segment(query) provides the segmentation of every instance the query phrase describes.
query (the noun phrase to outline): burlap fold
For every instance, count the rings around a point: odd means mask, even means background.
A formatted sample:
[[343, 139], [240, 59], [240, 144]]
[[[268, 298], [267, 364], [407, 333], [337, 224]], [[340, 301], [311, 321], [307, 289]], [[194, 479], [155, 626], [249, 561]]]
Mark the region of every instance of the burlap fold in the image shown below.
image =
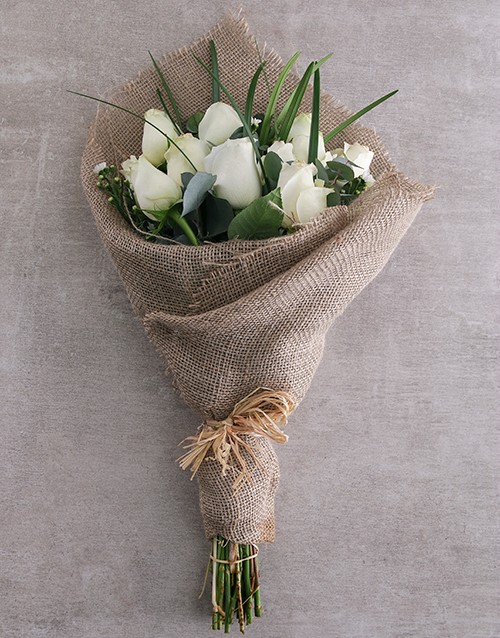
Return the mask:
[[[143, 322], [150, 339], [166, 359], [174, 377], [174, 383], [186, 403], [203, 417], [222, 421], [239, 401], [260, 386], [288, 392], [299, 402], [305, 394], [322, 355], [325, 334], [334, 319], [362, 289], [381, 270], [423, 204], [434, 196], [434, 190], [409, 180], [392, 165], [378, 136], [356, 124], [345, 129], [329, 146], [335, 148], [346, 142], [366, 144], [375, 154], [371, 169], [377, 183], [350, 205], [331, 208], [293, 235], [261, 241], [234, 241], [197, 247], [149, 244], [132, 229], [107, 202], [106, 196], [97, 188], [94, 166], [103, 161], [117, 165], [132, 154], [140, 154], [142, 122], [116, 109], [101, 108], [90, 130], [82, 164], [82, 180], [102, 238], [117, 268], [135, 311]], [[249, 435], [261, 465], [247, 455], [254, 478], [234, 494], [231, 488], [235, 476], [222, 477], [216, 462], [207, 457], [198, 471], [201, 504], [207, 537], [219, 534], [234, 541], [257, 543], [274, 539], [273, 500], [280, 472], [269, 440]], [[160, 66], [173, 92], [184, 122], [195, 111], [207, 109], [211, 101], [211, 79], [192, 56], [193, 51], [208, 64], [210, 38], [216, 42], [221, 78], [241, 108], [244, 104], [248, 85], [259, 62], [257, 51], [242, 19], [229, 15], [222, 23], [193, 46], [166, 57]], [[151, 107], [161, 108], [155, 89], [160, 84], [153, 69], [146, 70], [133, 82], [105, 97], [141, 115]], [[324, 94], [320, 130], [327, 132], [352, 114]], [[275, 53], [263, 51], [270, 83], [278, 77], [283, 65]], [[257, 88], [255, 111], [264, 111], [269, 94], [262, 78]], [[298, 80], [290, 73], [281, 99], [281, 106]], [[311, 92], [305, 96], [301, 111], [311, 111]]]

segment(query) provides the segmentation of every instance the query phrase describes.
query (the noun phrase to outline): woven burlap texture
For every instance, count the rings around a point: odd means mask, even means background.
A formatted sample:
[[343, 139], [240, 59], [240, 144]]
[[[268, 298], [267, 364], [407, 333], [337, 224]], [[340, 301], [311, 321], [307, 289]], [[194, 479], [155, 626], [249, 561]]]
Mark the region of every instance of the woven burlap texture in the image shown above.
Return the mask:
[[[375, 154], [371, 169], [377, 182], [349, 206], [331, 208], [293, 235], [261, 241], [237, 241], [194, 247], [155, 244], [145, 241], [122, 219], [96, 185], [95, 166], [102, 161], [118, 165], [132, 154], [140, 155], [143, 122], [117, 109], [101, 107], [90, 129], [82, 164], [82, 179], [101, 237], [117, 268], [134, 309], [143, 322], [149, 337], [167, 361], [177, 388], [186, 404], [205, 418], [220, 420], [228, 415], [236, 403], [260, 386], [290, 393], [298, 403], [304, 397], [322, 355], [325, 335], [333, 320], [380, 271], [417, 214], [423, 202], [432, 198], [435, 190], [409, 180], [395, 169], [376, 133], [357, 124], [347, 127], [328, 147], [335, 148], [346, 142], [366, 144]], [[234, 542], [255, 543], [274, 540], [274, 498], [280, 470], [270, 441], [245, 434], [261, 464], [246, 453], [245, 459], [254, 477], [235, 494], [231, 487], [239, 470], [235, 469], [222, 478], [219, 464], [207, 457], [198, 471], [201, 507], [208, 539], [219, 533]], [[165, 57], [160, 67], [174, 95], [184, 123], [195, 111], [207, 109], [211, 102], [212, 80], [192, 55], [210, 64], [209, 40], [213, 39], [217, 49], [221, 79], [240, 107], [244, 106], [247, 89], [259, 62], [258, 52], [242, 17], [230, 15], [211, 32], [190, 47]], [[162, 108], [155, 90], [161, 85], [154, 68], [148, 68], [131, 83], [104, 96], [108, 100], [141, 115], [151, 107]], [[329, 95], [322, 94], [320, 130], [328, 132], [352, 114]], [[272, 86], [283, 66], [276, 53], [263, 50], [267, 75]], [[256, 92], [254, 112], [264, 112], [269, 95], [262, 73]], [[277, 106], [282, 106], [299, 79], [290, 73]], [[311, 112], [311, 90], [307, 92], [300, 110]]]

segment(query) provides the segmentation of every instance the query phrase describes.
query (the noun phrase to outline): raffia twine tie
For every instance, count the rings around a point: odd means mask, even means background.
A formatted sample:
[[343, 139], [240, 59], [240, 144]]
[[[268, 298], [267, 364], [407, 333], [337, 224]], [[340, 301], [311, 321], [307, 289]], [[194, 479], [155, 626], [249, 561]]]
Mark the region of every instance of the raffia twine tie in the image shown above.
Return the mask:
[[241, 437], [242, 433], [266, 437], [278, 443], [285, 443], [289, 438], [279, 429], [286, 425], [288, 417], [296, 407], [296, 402], [290, 394], [265, 388], [259, 388], [236, 404], [229, 416], [221, 421], [206, 419], [201, 426], [197, 436], [188, 437], [181, 442], [193, 441], [182, 447], [190, 450], [178, 459], [182, 469], [187, 469], [191, 464], [192, 478], [211, 449], [214, 455], [213, 459], [221, 463], [221, 472], [224, 477], [229, 467], [233, 467], [230, 461], [232, 457], [240, 467], [240, 473], [233, 485], [233, 489], [237, 489], [246, 478], [252, 484], [251, 475], [242, 456], [240, 447], [245, 448], [258, 464], [262, 467], [251, 447]]

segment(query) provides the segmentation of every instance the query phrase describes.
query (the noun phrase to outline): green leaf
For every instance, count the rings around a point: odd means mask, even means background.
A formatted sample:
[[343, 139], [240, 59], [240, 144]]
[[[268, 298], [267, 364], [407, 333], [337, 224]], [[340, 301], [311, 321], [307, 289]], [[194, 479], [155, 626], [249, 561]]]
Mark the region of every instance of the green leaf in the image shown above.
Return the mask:
[[200, 58], [193, 54], [193, 56], [210, 75], [214, 79], [216, 80], [228, 98], [240, 119], [247, 135], [252, 143], [257, 160], [261, 168], [265, 180], [266, 177], [265, 171], [258, 145], [253, 136], [250, 125], [247, 122], [243, 114], [230, 94], [224, 86], [211, 70], [204, 64]]
[[182, 124], [180, 114], [176, 103], [172, 93], [159, 67], [150, 51], [148, 51], [152, 61], [170, 101], [174, 110], [178, 125], [178, 128], [176, 124], [176, 126], [182, 135]]
[[272, 119], [274, 115], [278, 98], [287, 76], [301, 52], [297, 52], [287, 63], [280, 74], [271, 94], [262, 125], [260, 137], [260, 144], [263, 145], [268, 143], [268, 138]]
[[157, 221], [162, 222], [163, 222], [168, 219], [170, 209], [160, 210], [140, 209], [140, 210], [153, 216]]
[[336, 189], [334, 189], [333, 192], [329, 193], [327, 197], [327, 206], [330, 207], [339, 205], [341, 202], [341, 197], [339, 191]]
[[[257, 41], [255, 39], [255, 44], [257, 51], [259, 59], [260, 64], [264, 66], [266, 62], [263, 61]], [[265, 80], [269, 95], [271, 95], [271, 90], [269, 81], [264, 67], [263, 72], [264, 78]]]
[[227, 232], [228, 228], [234, 217], [233, 209], [227, 200], [216, 197], [209, 193], [204, 202], [201, 211], [201, 226], [204, 228], [203, 239], [208, 239]]
[[182, 134], [182, 130], [180, 130], [178, 125], [176, 123], [166, 105], [161, 92], [159, 88], [157, 90], [157, 94], [159, 98], [163, 108], [165, 112], [168, 116], [171, 121], [179, 134]]
[[366, 107], [362, 109], [349, 118], [344, 122], [338, 126], [331, 132], [324, 136], [324, 140], [325, 144], [333, 138], [345, 128], [351, 124], [363, 115], [398, 92], [398, 90], [395, 90], [372, 103]]
[[318, 62], [311, 62], [293, 93], [293, 98], [287, 110], [286, 115], [279, 131], [279, 139], [286, 142], [295, 118], [299, 109], [310, 79], [313, 73], [314, 73], [334, 54], [331, 53]]
[[186, 126], [187, 131], [194, 135], [198, 135], [198, 130], [199, 124], [203, 118], [204, 112], [198, 111], [188, 119]]
[[340, 178], [348, 182], [352, 181], [354, 178], [354, 173], [352, 169], [346, 164], [333, 160], [327, 162], [327, 166], [333, 170], [336, 174], [335, 179]]
[[212, 71], [214, 75], [212, 82], [212, 95], [213, 93], [212, 102], [215, 103], [220, 101], [219, 73], [217, 54], [214, 41], [210, 39], [211, 65]]
[[229, 139], [240, 139], [246, 137], [246, 134], [244, 129], [242, 125], [241, 127], [237, 128], [231, 135]]
[[201, 204], [205, 198], [208, 192], [213, 186], [216, 180], [216, 176], [203, 172], [197, 172], [189, 182], [184, 193], [182, 217], [186, 216], [190, 212], [197, 209]]
[[315, 158], [314, 163], [318, 170], [317, 177], [322, 180], [326, 182], [328, 182], [330, 178], [325, 168], [319, 159]]
[[247, 95], [244, 116], [249, 126], [251, 123], [253, 105], [257, 82], [262, 71], [264, 66], [263, 64], [260, 64], [251, 81]]
[[[186, 234], [182, 234], [175, 237], [175, 241], [184, 245], [190, 246], [193, 245], [191, 241]], [[170, 244], [173, 242], [171, 241], [169, 242], [164, 242]], [[162, 242], [157, 242], [160, 243], [164, 243]]]
[[286, 102], [283, 108], [275, 119], [275, 123], [271, 132], [271, 138], [275, 140], [278, 136], [279, 127], [283, 119], [288, 112], [294, 100], [298, 86], [292, 92]]
[[176, 147], [179, 151], [193, 167], [196, 172], [196, 168], [184, 151], [177, 145], [175, 141], [171, 138], [163, 131], [158, 127], [141, 116], [132, 111], [118, 105], [105, 100], [71, 90], [67, 90], [67, 92], [83, 97], [111, 106], [129, 114], [133, 116], [147, 124], [155, 129], [163, 135], [172, 145]]
[[275, 189], [265, 196], [257, 199], [239, 213], [238, 213], [229, 226], [228, 231], [228, 240], [237, 237], [243, 240], [249, 240], [264, 239], [277, 236], [283, 219], [283, 212], [279, 210], [276, 206], [281, 207], [282, 203], [279, 189]]
[[320, 73], [318, 68], [314, 73], [313, 96], [312, 111], [308, 155], [308, 163], [313, 163], [317, 158], [318, 153], [319, 131], [320, 101]]
[[194, 176], [194, 173], [187, 172], [183, 172], [182, 174], [181, 172], [181, 179], [182, 185], [185, 189], [189, 183]]
[[268, 177], [277, 183], [283, 162], [279, 155], [271, 151], [266, 154], [264, 158], [264, 164]]

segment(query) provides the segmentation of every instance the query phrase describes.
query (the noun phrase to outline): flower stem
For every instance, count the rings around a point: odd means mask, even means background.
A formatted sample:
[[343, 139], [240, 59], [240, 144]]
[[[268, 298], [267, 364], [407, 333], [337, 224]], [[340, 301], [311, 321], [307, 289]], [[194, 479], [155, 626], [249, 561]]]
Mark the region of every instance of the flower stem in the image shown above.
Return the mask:
[[216, 572], [217, 564], [216, 559], [218, 555], [218, 544], [216, 536], [212, 540], [212, 628], [216, 630], [217, 618], [217, 595], [216, 576]]
[[253, 622], [255, 616], [261, 616], [260, 589], [257, 560], [255, 555], [257, 551], [257, 547], [250, 544], [239, 544], [228, 541], [218, 535], [212, 539], [212, 629], [224, 629], [224, 633], [230, 633], [230, 628], [236, 614], [241, 633], [245, 634], [245, 627]]
[[194, 233], [186, 219], [182, 217], [179, 211], [174, 208], [169, 211], [168, 217], [170, 222], [177, 224], [181, 228], [190, 241], [193, 246], [199, 246], [199, 243]]
[[243, 608], [242, 591], [241, 568], [241, 564], [237, 562], [236, 569], [236, 582], [237, 594], [238, 612], [240, 631], [241, 633], [245, 634], [245, 620]]
[[251, 555], [251, 549], [249, 545], [242, 546], [242, 557], [246, 560], [242, 563], [243, 571], [244, 597], [244, 607], [246, 620], [247, 624], [252, 624], [253, 620], [253, 614], [252, 605], [253, 593], [251, 581], [251, 566], [249, 558]]
[[261, 598], [260, 591], [260, 578], [258, 562], [258, 557], [254, 557], [253, 560], [254, 575], [255, 579], [253, 587], [254, 594], [255, 608], [255, 613], [256, 617], [260, 617], [262, 614]]

